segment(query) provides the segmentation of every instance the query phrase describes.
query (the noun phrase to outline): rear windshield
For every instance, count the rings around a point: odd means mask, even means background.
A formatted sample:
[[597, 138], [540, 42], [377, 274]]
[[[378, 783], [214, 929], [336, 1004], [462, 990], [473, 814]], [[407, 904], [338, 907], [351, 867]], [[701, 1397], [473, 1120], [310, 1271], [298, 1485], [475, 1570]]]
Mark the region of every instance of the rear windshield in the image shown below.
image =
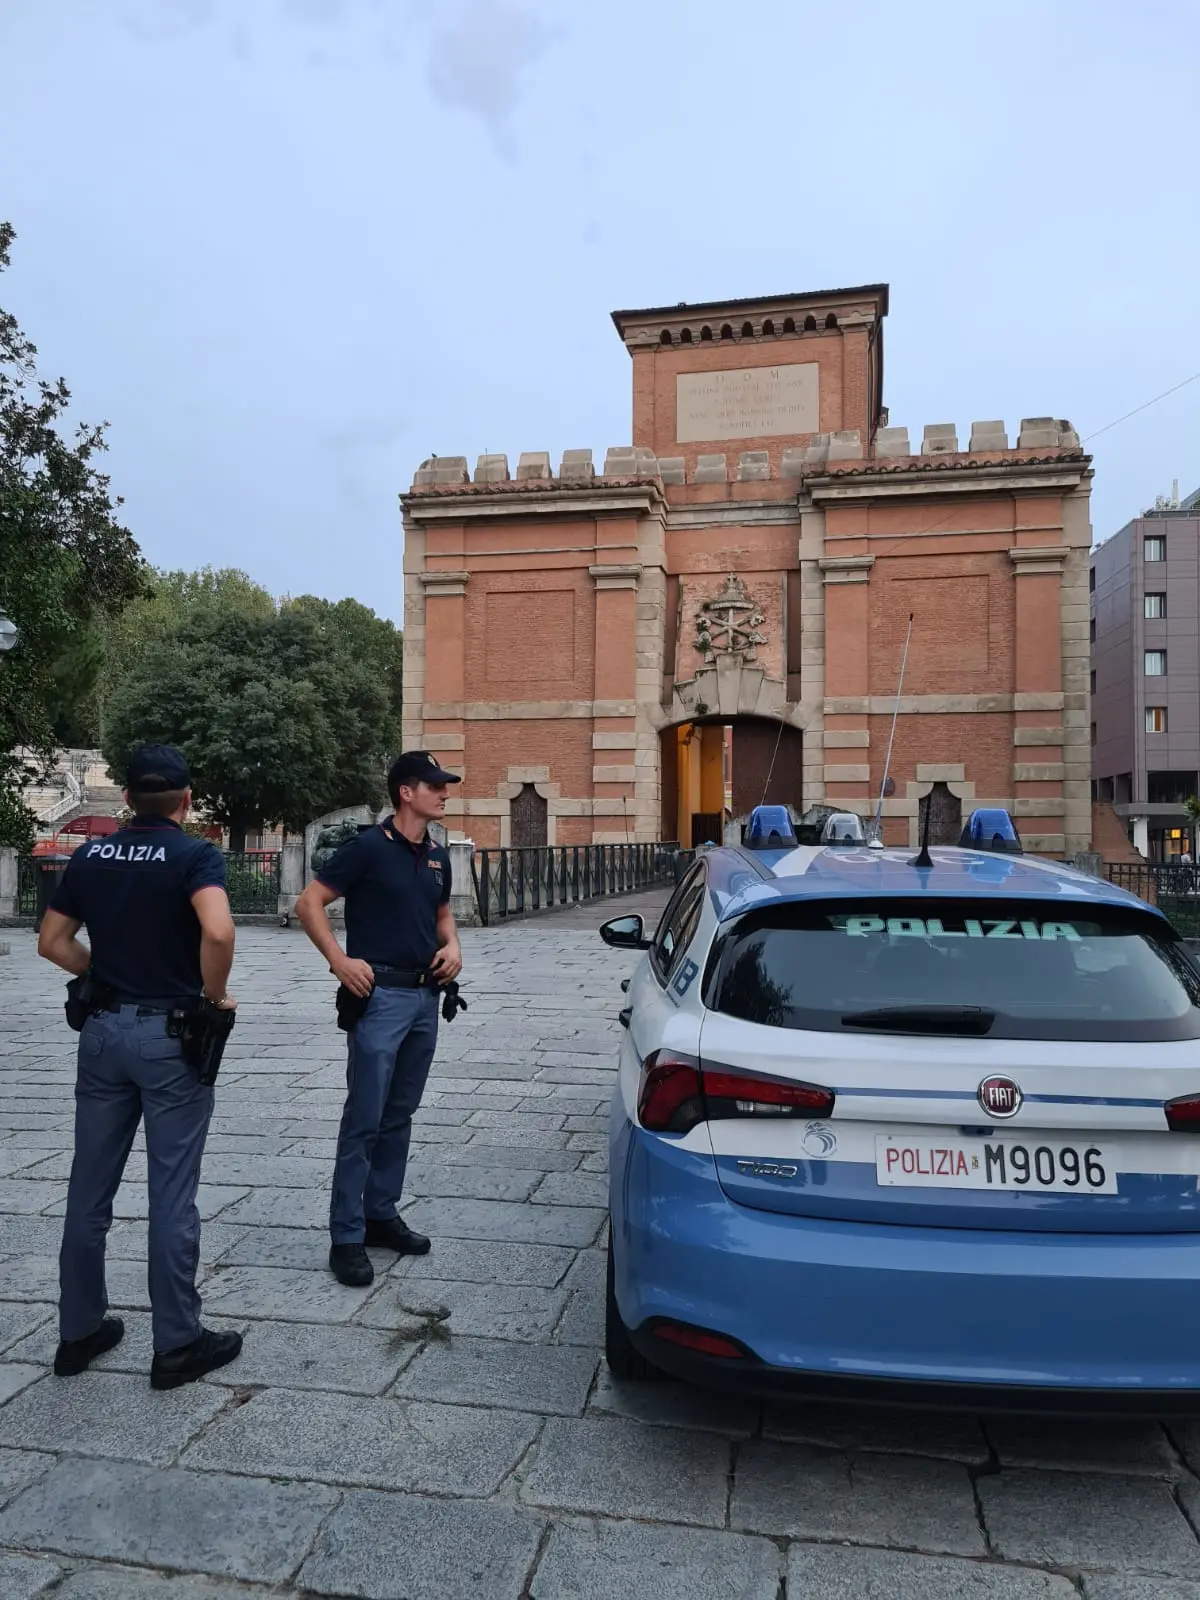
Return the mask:
[[1149, 913], [1043, 902], [923, 899], [782, 904], [741, 917], [717, 940], [706, 983], [706, 1004], [719, 1012], [769, 1026], [863, 1035], [891, 1032], [957, 1032], [1007, 1038], [1150, 1041], [1200, 1037], [1200, 973], [1165, 924]]

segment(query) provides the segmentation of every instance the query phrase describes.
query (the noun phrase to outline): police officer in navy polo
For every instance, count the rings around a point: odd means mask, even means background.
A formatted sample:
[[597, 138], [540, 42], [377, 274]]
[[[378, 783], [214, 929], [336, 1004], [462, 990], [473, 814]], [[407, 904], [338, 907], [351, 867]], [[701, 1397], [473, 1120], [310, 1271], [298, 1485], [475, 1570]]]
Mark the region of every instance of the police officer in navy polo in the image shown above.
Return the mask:
[[[346, 1101], [339, 1134], [330, 1213], [330, 1268], [342, 1284], [364, 1286], [374, 1279], [366, 1245], [414, 1255], [429, 1252], [430, 1239], [413, 1231], [398, 1217], [414, 1115], [420, 1103], [436, 1047], [439, 1010], [438, 985], [456, 979], [463, 963], [451, 905], [451, 870], [448, 852], [429, 838], [428, 825], [444, 816], [448, 787], [461, 781], [427, 752], [408, 752], [397, 758], [387, 776], [394, 816], [344, 844], [304, 891], [295, 908], [301, 923], [341, 985], [366, 1006], [349, 1032]], [[326, 907], [344, 896], [347, 951], [341, 949], [329, 924]]]
[[[79, 1038], [74, 1151], [60, 1259], [60, 1339], [53, 1370], [60, 1376], [74, 1376], [123, 1338], [122, 1319], [106, 1315], [105, 1250], [113, 1203], [139, 1123], [144, 1119], [149, 1191], [149, 1274], [154, 1350], [150, 1381], [155, 1389], [176, 1388], [234, 1360], [241, 1351], [241, 1334], [203, 1329], [195, 1283], [201, 1232], [196, 1196], [214, 1093], [182, 1059], [180, 1040], [167, 1034], [167, 1012], [196, 1005], [201, 994], [225, 1010], [236, 1006], [227, 989], [235, 941], [222, 855], [211, 843], [188, 836], [181, 827], [191, 804], [191, 779], [183, 756], [170, 746], [150, 745], [136, 750], [128, 761], [126, 799], [134, 818], [121, 832], [83, 844], [72, 857], [41, 924], [39, 954], [75, 976], [91, 971], [105, 1006], [86, 1018]], [[91, 950], [76, 935], [86, 925]]]

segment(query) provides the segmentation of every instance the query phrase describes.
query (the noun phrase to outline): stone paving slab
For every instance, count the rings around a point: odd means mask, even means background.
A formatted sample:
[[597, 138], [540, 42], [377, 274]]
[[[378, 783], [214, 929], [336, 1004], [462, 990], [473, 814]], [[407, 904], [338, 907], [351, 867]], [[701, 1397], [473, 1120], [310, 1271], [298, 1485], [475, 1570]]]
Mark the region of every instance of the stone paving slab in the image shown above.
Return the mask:
[[841, 1453], [806, 1447], [753, 1442], [739, 1448], [730, 1508], [731, 1527], [771, 1535], [917, 1549], [934, 1553], [983, 1556], [987, 1547], [977, 1518], [971, 1480], [964, 1466], [948, 1462], [863, 1455], [850, 1460]]
[[[258, 1320], [237, 1324], [245, 1330], [243, 1352], [236, 1362], [211, 1374], [207, 1382], [237, 1389], [247, 1385], [368, 1395], [382, 1395], [421, 1348], [417, 1342], [403, 1343], [381, 1330], [356, 1326], [336, 1326]], [[224, 1319], [212, 1318], [213, 1326], [225, 1326]]]
[[183, 1465], [230, 1471], [244, 1470], [246, 1462], [268, 1476], [481, 1498], [495, 1493], [537, 1434], [538, 1420], [522, 1413], [446, 1405], [272, 1389], [260, 1393], [219, 1420], [182, 1458]]
[[525, 1345], [501, 1339], [455, 1338], [445, 1343], [431, 1343], [402, 1375], [394, 1393], [411, 1398], [577, 1416], [583, 1412], [600, 1356], [599, 1350]]
[[0, 1515], [0, 1543], [78, 1556], [113, 1560], [276, 1583], [292, 1575], [339, 1497], [336, 1490], [314, 1483], [275, 1483], [263, 1478], [229, 1476], [94, 1460], [65, 1458], [44, 1478], [16, 1498]]
[[197, 1383], [163, 1395], [152, 1390], [146, 1378], [108, 1372], [87, 1372], [67, 1380], [45, 1377], [0, 1408], [0, 1446], [44, 1450], [164, 1465], [173, 1460], [190, 1440], [228, 1403], [225, 1392]]
[[730, 1445], [724, 1439], [709, 1434], [662, 1428], [643, 1428], [625, 1419], [595, 1417], [582, 1420], [548, 1419], [521, 1491], [522, 1500], [534, 1505], [584, 1511], [621, 1518], [640, 1517], [660, 1521], [721, 1527], [725, 1524]]
[[576, 1252], [569, 1247], [533, 1244], [510, 1244], [471, 1240], [437, 1239], [428, 1256], [403, 1258], [397, 1265], [396, 1276], [406, 1280], [431, 1279], [551, 1288], [561, 1283], [576, 1257]]
[[1065, 1577], [996, 1564], [857, 1548], [836, 1548], [794, 1544], [789, 1551], [787, 1568], [789, 1600], [896, 1600], [1069, 1600], [1078, 1594], [1072, 1582]]
[[29, 1304], [0, 1301], [0, 1352], [6, 1352], [43, 1324], [56, 1315], [55, 1307], [50, 1304]]
[[1117, 1575], [1099, 1575], [1083, 1574], [1082, 1589], [1084, 1600], [1200, 1600], [1200, 1584], [1183, 1580]]
[[6, 1600], [32, 1600], [46, 1593], [48, 1589], [61, 1575], [61, 1568], [47, 1560], [0, 1553], [0, 1595]]
[[262, 1590], [249, 1590], [241, 1585], [200, 1577], [162, 1576], [133, 1568], [93, 1567], [74, 1572], [54, 1593], [55, 1600], [246, 1600]]
[[629, 1522], [596, 1522], [574, 1519], [556, 1525], [530, 1591], [533, 1600], [577, 1600], [583, 1596], [619, 1600], [635, 1596], [645, 1600], [775, 1600], [779, 1590], [780, 1554], [769, 1541], [732, 1533], [661, 1527]]
[[55, 1465], [56, 1457], [49, 1453], [0, 1448], [0, 1506], [11, 1500], [18, 1492], [43, 1475]]
[[343, 1323], [349, 1321], [379, 1289], [379, 1282], [365, 1289], [349, 1288], [339, 1283], [327, 1270], [297, 1270], [260, 1266], [218, 1266], [204, 1284], [204, 1302], [213, 1312], [225, 1316], [243, 1316], [316, 1323]]
[[967, 1416], [813, 1402], [793, 1405], [771, 1402], [763, 1406], [763, 1436], [769, 1439], [822, 1446], [843, 1451], [935, 1457], [981, 1465], [990, 1460], [990, 1448], [979, 1421]]
[[458, 1600], [518, 1600], [533, 1565], [543, 1531], [539, 1519], [509, 1506], [468, 1501], [450, 1502], [412, 1496], [354, 1492], [347, 1495], [300, 1572], [300, 1584], [316, 1593], [359, 1596], [372, 1600]]
[[402, 1313], [435, 1314], [449, 1311], [448, 1328], [452, 1334], [535, 1343], [548, 1342], [567, 1302], [566, 1290], [499, 1284], [462, 1283], [413, 1277], [385, 1284], [356, 1319], [365, 1326], [392, 1328], [404, 1320]]
[[1161, 1424], [1117, 1421], [1096, 1421], [1071, 1419], [993, 1418], [986, 1423], [986, 1432], [1002, 1466], [1009, 1466], [1116, 1472], [1123, 1475], [1139, 1474], [1173, 1480], [1185, 1472]]
[[469, 1012], [442, 1031], [426, 1104], [415, 1123], [405, 1215], [434, 1238], [427, 1258], [372, 1252], [378, 1276], [370, 1291], [346, 1291], [326, 1272], [328, 1193], [344, 1086], [344, 1041], [333, 1025], [331, 977], [295, 930], [239, 929], [239, 1030], [223, 1071], [203, 1176], [206, 1320], [246, 1331], [243, 1357], [196, 1388], [155, 1396], [146, 1380], [152, 1351], [145, 1292], [144, 1141], [137, 1139], [109, 1238], [110, 1290], [126, 1321], [126, 1338], [82, 1379], [54, 1380], [56, 1267], [73, 1123], [74, 1042], [61, 1019], [61, 982], [18, 929], [5, 965], [6, 1003], [0, 1034], [0, 1561], [48, 1561], [54, 1595], [76, 1600], [297, 1600], [304, 1594], [482, 1596], [492, 1600], [772, 1600], [808, 1600], [958, 1600], [1199, 1600], [1200, 1424], [1035, 1423], [820, 1404], [760, 1403], [667, 1382], [616, 1384], [602, 1362], [608, 1101], [616, 1080], [621, 980], [633, 961], [596, 940], [605, 905], [464, 936]]
[[1130, 1477], [1113, 1479], [1113, 1493], [1102, 1493], [1099, 1477], [1061, 1472], [1015, 1471], [979, 1480], [978, 1491], [991, 1546], [1004, 1558], [1051, 1566], [1101, 1569], [1200, 1578], [1200, 1546], [1166, 1484]]
[[588, 1412], [623, 1417], [648, 1425], [698, 1429], [749, 1439], [758, 1430], [760, 1409], [759, 1402], [732, 1395], [699, 1391], [684, 1383], [655, 1381], [645, 1382], [619, 1381], [613, 1378], [606, 1364], [602, 1362], [598, 1370], [595, 1389], [589, 1401]]

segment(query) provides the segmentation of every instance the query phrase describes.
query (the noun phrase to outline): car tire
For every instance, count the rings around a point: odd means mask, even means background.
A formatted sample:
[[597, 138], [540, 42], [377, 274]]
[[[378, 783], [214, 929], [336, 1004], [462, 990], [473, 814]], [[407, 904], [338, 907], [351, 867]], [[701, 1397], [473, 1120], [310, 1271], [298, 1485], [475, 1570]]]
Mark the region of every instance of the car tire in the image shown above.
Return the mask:
[[615, 1294], [615, 1276], [613, 1247], [610, 1235], [607, 1256], [605, 1337], [605, 1359], [613, 1378], [620, 1380], [653, 1381], [662, 1379], [665, 1375], [636, 1349], [621, 1318]]

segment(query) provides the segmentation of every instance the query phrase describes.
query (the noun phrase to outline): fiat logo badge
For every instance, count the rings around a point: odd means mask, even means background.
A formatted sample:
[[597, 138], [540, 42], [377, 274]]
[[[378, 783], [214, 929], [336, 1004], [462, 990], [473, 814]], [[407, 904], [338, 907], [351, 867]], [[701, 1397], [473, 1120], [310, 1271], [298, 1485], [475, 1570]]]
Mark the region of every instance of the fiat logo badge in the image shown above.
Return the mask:
[[979, 1103], [985, 1114], [992, 1118], [1005, 1119], [1015, 1116], [1020, 1109], [1023, 1101], [1022, 1091], [1016, 1082], [1010, 1078], [1002, 1076], [994, 1076], [985, 1079], [979, 1086], [977, 1094]]

